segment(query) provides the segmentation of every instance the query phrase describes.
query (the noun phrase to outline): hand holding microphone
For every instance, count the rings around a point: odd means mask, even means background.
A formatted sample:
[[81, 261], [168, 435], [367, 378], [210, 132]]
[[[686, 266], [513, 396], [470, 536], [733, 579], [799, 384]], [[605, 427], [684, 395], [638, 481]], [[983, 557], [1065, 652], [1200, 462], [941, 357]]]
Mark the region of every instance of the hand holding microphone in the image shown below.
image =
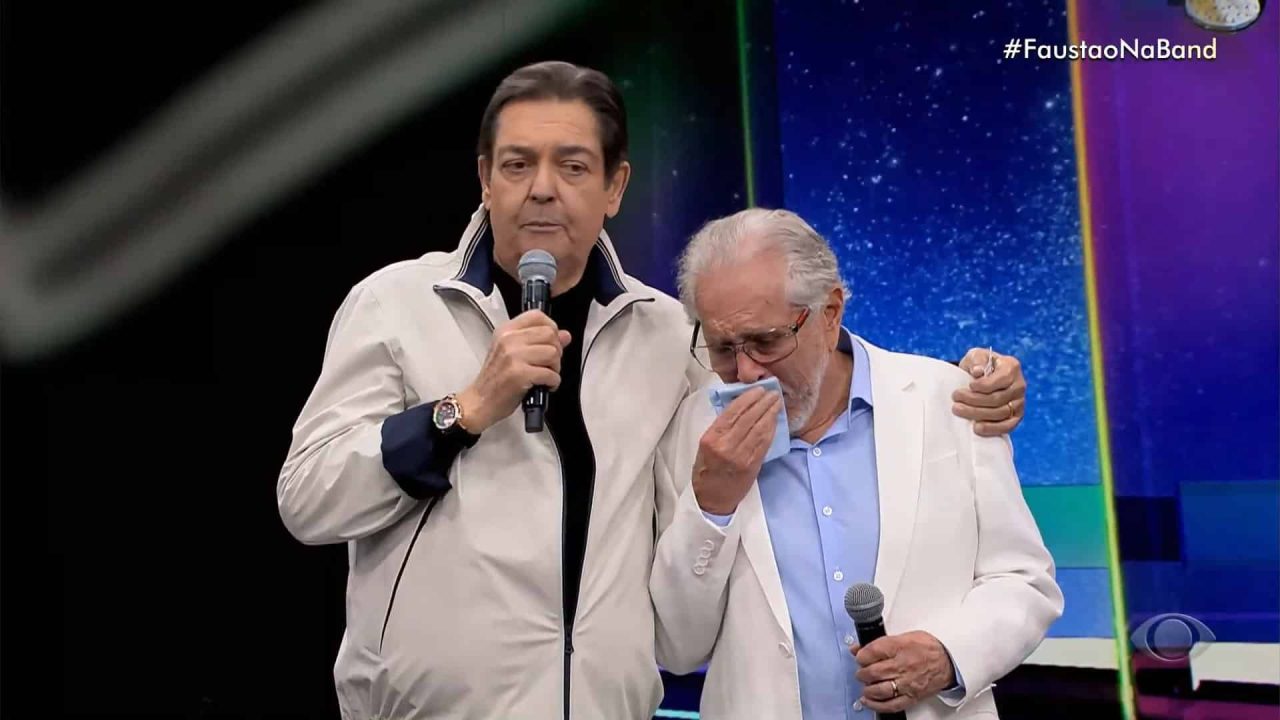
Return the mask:
[[[558, 388], [560, 381], [560, 365], [564, 347], [570, 343], [570, 333], [562, 330], [545, 314], [550, 297], [550, 285], [554, 281], [555, 261], [547, 252], [534, 250], [525, 254], [520, 263], [521, 280], [524, 287], [523, 308], [541, 303], [541, 308], [529, 309], [495, 329], [493, 341], [479, 373], [470, 386], [458, 394], [457, 398], [465, 413], [466, 430], [476, 435], [511, 414], [524, 398], [527, 407], [530, 397], [536, 402], [541, 391], [541, 411], [537, 412], [538, 429], [541, 429], [541, 413], [546, 407], [546, 392]], [[534, 269], [536, 276], [527, 279], [529, 265], [538, 265]], [[526, 428], [530, 419], [527, 413]]]
[[[524, 253], [518, 264], [518, 276], [522, 289], [522, 311], [548, 313], [550, 308], [551, 288], [557, 274], [557, 264], [554, 256], [544, 250], [534, 249]], [[525, 430], [529, 433], [542, 432], [544, 425], [544, 416], [547, 409], [549, 391], [554, 388], [549, 385], [536, 384], [528, 390], [522, 403], [525, 416]]]
[[846, 610], [855, 623], [859, 644], [851, 647], [850, 651], [860, 666], [855, 676], [863, 685], [862, 705], [877, 713], [880, 720], [905, 720], [907, 709], [955, 684], [954, 668], [944, 647], [933, 635], [922, 631], [914, 631], [898, 635], [886, 635], [882, 617], [884, 598], [880, 590], [870, 583], [858, 583], [849, 588], [845, 596]]

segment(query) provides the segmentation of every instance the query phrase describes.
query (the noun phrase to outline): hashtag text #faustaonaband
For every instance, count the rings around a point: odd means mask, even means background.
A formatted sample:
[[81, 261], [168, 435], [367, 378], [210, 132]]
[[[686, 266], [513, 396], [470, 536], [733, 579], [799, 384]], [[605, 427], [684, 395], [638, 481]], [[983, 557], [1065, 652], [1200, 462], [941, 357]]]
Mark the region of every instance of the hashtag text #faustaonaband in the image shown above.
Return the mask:
[[1084, 41], [1073, 44], [1040, 44], [1036, 38], [1016, 38], [1008, 41], [1004, 47], [1004, 59], [1062, 60], [1119, 60], [1124, 59], [1147, 60], [1215, 60], [1217, 56], [1216, 37], [1205, 45], [1187, 44], [1174, 44], [1164, 37], [1152, 42], [1135, 39], [1106, 44], [1091, 43]]

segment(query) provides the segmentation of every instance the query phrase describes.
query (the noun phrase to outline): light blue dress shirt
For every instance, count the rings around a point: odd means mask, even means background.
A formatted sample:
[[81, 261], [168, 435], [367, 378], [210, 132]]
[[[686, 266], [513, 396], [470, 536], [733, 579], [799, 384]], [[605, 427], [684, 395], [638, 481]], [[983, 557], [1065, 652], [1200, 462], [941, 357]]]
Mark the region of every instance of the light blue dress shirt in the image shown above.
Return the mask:
[[[862, 684], [854, 677], [859, 667], [847, 649], [857, 641], [854, 625], [844, 607], [844, 594], [851, 584], [874, 581], [880, 531], [870, 368], [866, 350], [843, 330], [838, 348], [854, 358], [848, 406], [814, 445], [792, 437], [789, 454], [764, 464], [757, 480], [768, 528], [792, 624], [803, 716], [808, 720], [843, 718], [850, 720], [874, 720], [875, 713], [854, 704], [862, 694]], [[720, 527], [729, 523], [731, 516], [706, 515]], [[963, 697], [963, 684], [943, 696]]]

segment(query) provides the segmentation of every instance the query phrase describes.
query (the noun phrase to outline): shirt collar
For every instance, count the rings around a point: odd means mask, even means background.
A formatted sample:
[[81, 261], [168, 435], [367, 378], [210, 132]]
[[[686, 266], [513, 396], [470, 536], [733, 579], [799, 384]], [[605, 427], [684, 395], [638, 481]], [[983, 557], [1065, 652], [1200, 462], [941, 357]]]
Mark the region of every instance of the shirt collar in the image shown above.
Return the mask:
[[[463, 265], [455, 279], [468, 284], [485, 294], [489, 294], [494, 289], [494, 272], [502, 272], [493, 261], [493, 250], [494, 240], [487, 216], [463, 249], [464, 260]], [[626, 291], [621, 278], [621, 268], [602, 234], [594, 246], [588, 259], [592, 272], [584, 273], [584, 281], [591, 283], [591, 295], [601, 306], [606, 306]]]
[[855, 402], [860, 401], [869, 407], [873, 407], [870, 366], [868, 353], [862, 343], [854, 340], [850, 332], [842, 327], [838, 346], [842, 351], [849, 353], [851, 348], [854, 364], [850, 389], [850, 409], [852, 410]]
[[[862, 408], [872, 408], [871, 379], [868, 354], [862, 344], [854, 339], [847, 329], [841, 327], [837, 346], [838, 350], [852, 357], [853, 365], [849, 391], [849, 404], [845, 411], [840, 414], [824, 434], [823, 439], [848, 431], [852, 415]], [[793, 443], [799, 439], [793, 437]]]

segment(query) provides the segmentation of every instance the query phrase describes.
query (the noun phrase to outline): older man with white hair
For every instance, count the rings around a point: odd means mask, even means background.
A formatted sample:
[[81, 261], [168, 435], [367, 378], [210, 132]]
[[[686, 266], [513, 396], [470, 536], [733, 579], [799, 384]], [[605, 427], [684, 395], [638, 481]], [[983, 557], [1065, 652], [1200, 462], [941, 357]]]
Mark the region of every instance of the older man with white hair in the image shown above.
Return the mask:
[[[724, 382], [752, 383], [774, 376], [783, 392], [752, 388], [715, 415], [705, 396], [690, 396], [662, 441], [657, 464], [660, 537], [650, 587], [658, 619], [658, 659], [669, 670], [683, 674], [710, 662], [701, 705], [706, 718], [871, 718], [873, 713], [907, 712], [912, 720], [951, 717], [997, 717], [990, 687], [1032, 652], [1064, 607], [1051, 559], [1022, 495], [1008, 437], [981, 437], [952, 412], [952, 393], [971, 377], [945, 362], [880, 349], [841, 326], [848, 293], [829, 245], [811, 226], [789, 211], [753, 209], [709, 223], [692, 239], [680, 262], [679, 295], [696, 324], [691, 352]], [[860, 647], [842, 601], [849, 585], [871, 581], [884, 592], [886, 637]], [[790, 447], [766, 462], [780, 411], [786, 413]]]

